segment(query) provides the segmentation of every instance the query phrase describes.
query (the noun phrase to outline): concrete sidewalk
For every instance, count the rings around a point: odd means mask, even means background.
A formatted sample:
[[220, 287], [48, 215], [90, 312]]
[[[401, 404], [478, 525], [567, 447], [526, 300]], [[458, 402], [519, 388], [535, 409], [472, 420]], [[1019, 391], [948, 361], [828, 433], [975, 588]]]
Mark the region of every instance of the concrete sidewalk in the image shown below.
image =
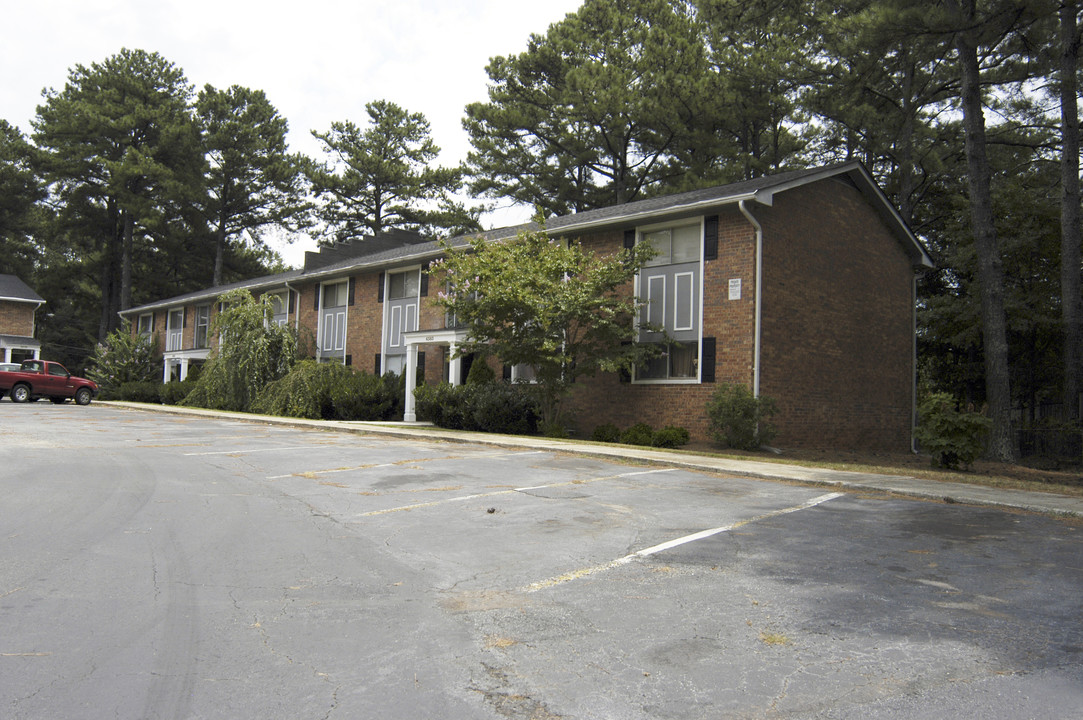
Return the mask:
[[1083, 497], [1009, 489], [1002, 489], [956, 482], [942, 482], [911, 477], [833, 470], [778, 463], [715, 457], [680, 451], [663, 451], [619, 445], [560, 440], [529, 436], [516, 436], [449, 430], [418, 423], [324, 421], [125, 402], [101, 402], [106, 406], [142, 411], [229, 419], [239, 421], [421, 439], [543, 450], [650, 463], [730, 475], [813, 484], [852, 490], [876, 491], [932, 500], [1008, 508], [1083, 518]]

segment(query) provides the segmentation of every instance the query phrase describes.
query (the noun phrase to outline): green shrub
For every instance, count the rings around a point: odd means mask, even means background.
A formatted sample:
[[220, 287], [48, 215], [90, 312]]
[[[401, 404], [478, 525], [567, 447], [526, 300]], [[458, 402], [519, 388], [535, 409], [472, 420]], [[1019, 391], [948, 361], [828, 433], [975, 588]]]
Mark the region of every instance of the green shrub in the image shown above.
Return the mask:
[[538, 413], [537, 404], [532, 395], [511, 384], [503, 382], [489, 382], [482, 384], [469, 386], [467, 405], [474, 427], [480, 431], [509, 434], [532, 434], [537, 431]]
[[430, 421], [437, 426], [452, 429], [464, 429], [465, 421], [465, 393], [459, 388], [464, 386], [453, 386], [447, 383], [441, 383], [433, 385], [419, 385], [415, 390], [415, 411], [418, 417]]
[[163, 404], [171, 405], [175, 405], [184, 400], [187, 396], [195, 387], [195, 381], [190, 377], [183, 381], [172, 381], [160, 386], [160, 399]]
[[404, 379], [392, 373], [378, 376], [360, 372], [356, 372], [338, 379], [332, 383], [330, 394], [334, 416], [341, 420], [375, 421], [401, 417], [401, 396], [405, 393]]
[[155, 378], [161, 378], [162, 364], [155, 357], [156, 346], [153, 336], [132, 333], [130, 321], [125, 320], [119, 328], [108, 335], [105, 342], [98, 344], [89, 360], [87, 377], [94, 381], [100, 386], [103, 397], [122, 399], [120, 390], [122, 385], [137, 382], [154, 382]]
[[356, 371], [339, 363], [320, 363], [314, 360], [305, 360], [297, 363], [283, 378], [268, 384], [258, 395], [252, 407], [254, 411], [266, 414], [313, 419], [364, 420], [384, 420], [401, 414], [401, 400], [398, 396], [403, 392], [401, 379], [392, 374], [380, 377]]
[[344, 382], [352, 370], [338, 363], [322, 363], [309, 359], [297, 363], [284, 377], [266, 385], [258, 394], [251, 408], [257, 413], [311, 419], [334, 419], [332, 388], [339, 382]]
[[481, 384], [453, 386], [446, 383], [419, 386], [415, 391], [415, 409], [419, 418], [428, 419], [436, 425], [447, 428], [513, 434], [531, 434], [537, 431], [538, 415], [537, 402], [532, 393], [522, 387], [502, 382], [491, 382]]
[[467, 385], [476, 385], [492, 383], [496, 380], [495, 371], [489, 366], [485, 355], [479, 353], [475, 356], [473, 361], [470, 366], [465, 383]]
[[616, 443], [620, 441], [621, 434], [620, 430], [615, 424], [609, 423], [605, 423], [594, 428], [590, 439], [595, 442]]
[[154, 381], [132, 381], [121, 384], [115, 392], [115, 398], [119, 400], [135, 402], [154, 403], [161, 403], [161, 396], [162, 384]]
[[718, 443], [724, 446], [745, 450], [755, 450], [771, 441], [774, 436], [774, 428], [766, 420], [776, 412], [774, 401], [762, 396], [757, 399], [745, 385], [723, 383], [715, 390], [706, 407], [710, 431]]
[[958, 468], [960, 464], [967, 467], [982, 454], [986, 437], [993, 422], [979, 413], [959, 410], [953, 397], [947, 393], [932, 393], [919, 404], [920, 423], [914, 434], [922, 447], [931, 453], [933, 464], [945, 468]]
[[634, 425], [624, 431], [621, 435], [620, 442], [626, 444], [647, 446], [651, 446], [654, 436], [654, 430], [649, 424], [640, 422]]
[[651, 445], [655, 447], [666, 448], [678, 448], [688, 443], [690, 439], [689, 432], [684, 427], [668, 426], [653, 433]]

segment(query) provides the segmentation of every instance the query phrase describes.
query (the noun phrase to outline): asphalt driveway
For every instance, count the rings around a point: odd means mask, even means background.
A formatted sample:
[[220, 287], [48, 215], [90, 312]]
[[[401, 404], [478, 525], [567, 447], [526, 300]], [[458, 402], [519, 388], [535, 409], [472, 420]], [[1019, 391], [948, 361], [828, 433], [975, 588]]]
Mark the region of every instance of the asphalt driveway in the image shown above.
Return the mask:
[[1083, 532], [1079, 521], [957, 504], [934, 503], [578, 456], [562, 452], [387, 437], [195, 417], [168, 416], [101, 406], [18, 405], [0, 403], [0, 715], [12, 718], [427, 718], [1068, 718], [1083, 704]]

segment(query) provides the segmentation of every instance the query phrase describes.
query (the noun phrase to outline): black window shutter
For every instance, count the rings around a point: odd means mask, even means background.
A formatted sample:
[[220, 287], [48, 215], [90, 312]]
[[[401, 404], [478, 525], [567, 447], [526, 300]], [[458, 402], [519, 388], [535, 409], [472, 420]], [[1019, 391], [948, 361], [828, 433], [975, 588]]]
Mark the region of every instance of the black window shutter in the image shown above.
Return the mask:
[[701, 382], [706, 383], [715, 383], [716, 351], [716, 339], [713, 337], [704, 337], [702, 340], [702, 353], [700, 365], [701, 373]]
[[419, 385], [424, 384], [425, 372], [425, 352], [420, 350], [417, 354], [417, 361], [416, 384]]
[[[618, 379], [620, 383], [631, 383], [631, 370], [628, 368], [620, 368], [618, 371]], [[628, 341], [622, 341], [621, 344], [623, 346], [631, 345], [632, 343]]]
[[385, 273], [380, 272], [378, 278], [378, 303], [384, 303], [384, 297]]
[[381, 374], [381, 356], [378, 352], [375, 355], [374, 374], [378, 376]]
[[187, 326], [187, 308], [182, 309], [182, 328], [186, 328]]
[[313, 309], [317, 311], [319, 310], [320, 301], [321, 285], [317, 284], [314, 289], [314, 302]]
[[352, 355], [348, 354], [347, 353], [344, 360], [344, 364], [348, 367], [352, 365]]
[[630, 249], [634, 248], [635, 244], [636, 236], [636, 231], [633, 229], [624, 231], [623, 247], [626, 249]]
[[287, 314], [293, 314], [296, 312], [295, 301], [295, 292], [291, 290], [287, 290], [288, 295]]
[[713, 260], [718, 258], [718, 215], [706, 217], [704, 227], [704, 258], [707, 260]]
[[354, 306], [355, 302], [355, 277], [350, 277], [348, 281], [348, 306]]
[[427, 297], [428, 291], [429, 278], [428, 273], [429, 263], [426, 262], [422, 267], [420, 273], [420, 297]]
[[503, 364], [502, 369], [502, 379], [505, 381], [511, 381], [512, 377], [512, 367], [507, 364]]

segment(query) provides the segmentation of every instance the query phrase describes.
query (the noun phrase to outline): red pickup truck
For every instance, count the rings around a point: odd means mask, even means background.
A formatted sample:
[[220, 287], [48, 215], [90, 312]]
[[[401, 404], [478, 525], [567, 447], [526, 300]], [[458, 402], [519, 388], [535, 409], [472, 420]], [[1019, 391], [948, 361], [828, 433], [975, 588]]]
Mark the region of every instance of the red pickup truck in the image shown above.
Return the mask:
[[71, 375], [63, 366], [55, 362], [36, 360], [27, 360], [22, 363], [19, 371], [0, 371], [0, 398], [9, 393], [13, 402], [22, 403], [41, 398], [48, 397], [53, 403], [61, 403], [70, 398], [80, 405], [88, 405], [98, 393], [99, 389], [95, 383], [89, 380]]

